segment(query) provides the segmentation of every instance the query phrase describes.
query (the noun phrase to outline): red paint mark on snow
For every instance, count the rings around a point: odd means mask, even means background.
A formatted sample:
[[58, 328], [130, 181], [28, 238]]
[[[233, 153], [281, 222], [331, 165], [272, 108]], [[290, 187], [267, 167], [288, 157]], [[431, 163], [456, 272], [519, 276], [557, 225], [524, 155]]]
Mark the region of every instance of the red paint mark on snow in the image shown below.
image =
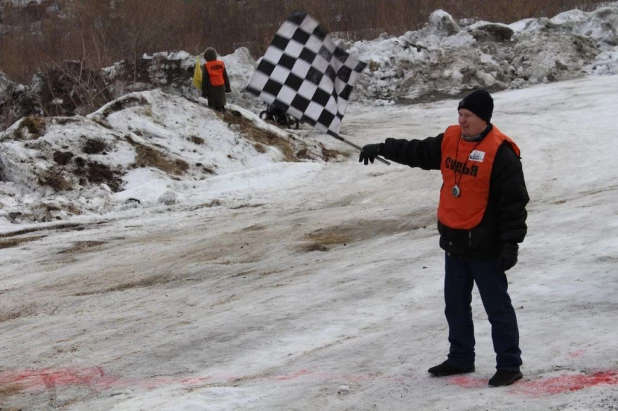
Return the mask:
[[[42, 391], [70, 386], [81, 386], [98, 391], [116, 388], [133, 388], [152, 389], [170, 385], [197, 386], [204, 384], [223, 384], [243, 380], [261, 380], [265, 382], [283, 382], [303, 378], [351, 382], [373, 381], [380, 380], [402, 382], [416, 378], [403, 375], [355, 374], [341, 374], [321, 373], [303, 369], [290, 374], [282, 374], [270, 376], [236, 375], [220, 375], [179, 378], [173, 377], [163, 377], [136, 379], [123, 378], [106, 374], [101, 366], [94, 367], [7, 371], [0, 373], [0, 387], [4, 385], [17, 385], [28, 391]], [[618, 386], [618, 371], [611, 370], [587, 374], [562, 375], [543, 379], [518, 381], [508, 389], [508, 394], [536, 396], [556, 395], [603, 385]], [[448, 377], [447, 382], [468, 389], [479, 389], [487, 387], [487, 378], [464, 376]]]
[[551, 395], [580, 390], [601, 385], [618, 385], [618, 371], [604, 371], [591, 374], [564, 375], [536, 381], [530, 381], [524, 382], [518, 386], [516, 391], [530, 395]]
[[569, 353], [569, 356], [572, 358], [577, 358], [581, 356], [585, 353], [585, 350], [579, 350]]
[[306, 370], [300, 370], [296, 372], [296, 373], [288, 375], [282, 375], [276, 376], [272, 379], [279, 381], [285, 381], [295, 379], [299, 377], [304, 375], [308, 375], [310, 372]]
[[[561, 394], [567, 392], [576, 391], [602, 385], [618, 385], [618, 371], [604, 371], [591, 374], [564, 375], [543, 379], [517, 382], [510, 388], [509, 393], [514, 394], [521, 394], [535, 396], [541, 396]], [[448, 382], [459, 386], [463, 388], [486, 388], [488, 380], [476, 377], [461, 376], [463, 377], [449, 377]]]
[[101, 367], [90, 367], [88, 368], [73, 368], [51, 369], [11, 371], [0, 373], [0, 385], [9, 384], [17, 384], [29, 390], [39, 390], [72, 385], [98, 386], [104, 388], [112, 384], [117, 379], [106, 375]]
[[476, 377], [470, 377], [466, 376], [464, 377], [450, 377], [448, 381], [450, 383], [455, 384], [463, 388], [486, 388], [488, 384], [488, 380]]

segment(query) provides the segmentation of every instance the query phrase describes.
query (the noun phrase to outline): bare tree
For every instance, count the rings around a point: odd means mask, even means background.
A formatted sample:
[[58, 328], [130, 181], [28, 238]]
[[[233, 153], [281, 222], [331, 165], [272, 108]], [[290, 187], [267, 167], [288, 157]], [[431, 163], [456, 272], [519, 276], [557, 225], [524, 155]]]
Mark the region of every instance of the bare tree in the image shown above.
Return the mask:
[[143, 53], [173, 50], [184, 50], [198, 54], [209, 46], [215, 47], [220, 54], [228, 54], [241, 45], [247, 46], [256, 57], [263, 53], [279, 26], [293, 10], [303, 10], [314, 16], [329, 31], [344, 33], [346, 38], [356, 40], [375, 38], [382, 31], [394, 36], [422, 27], [427, 21], [429, 14], [437, 9], [443, 9], [456, 18], [476, 18], [492, 21], [509, 23], [528, 17], [552, 16], [564, 10], [591, 7], [597, 0], [443, 0], [150, 0], [46, 0], [39, 6], [32, 8], [5, 8], [0, 16], [2, 27], [0, 34], [0, 70], [16, 81], [27, 81], [42, 65], [73, 59], [93, 68], [101, 68], [121, 60], [127, 60], [135, 64]]

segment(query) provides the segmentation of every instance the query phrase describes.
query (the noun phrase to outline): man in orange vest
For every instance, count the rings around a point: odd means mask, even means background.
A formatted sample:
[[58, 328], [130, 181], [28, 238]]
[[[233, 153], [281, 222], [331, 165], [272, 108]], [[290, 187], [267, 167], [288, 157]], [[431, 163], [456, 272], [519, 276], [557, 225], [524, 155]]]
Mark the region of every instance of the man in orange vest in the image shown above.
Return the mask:
[[471, 305], [473, 284], [476, 284], [491, 325], [497, 372], [489, 381], [489, 386], [507, 386], [522, 378], [520, 368], [522, 364], [517, 319], [508, 291], [506, 272], [517, 263], [518, 247], [527, 233], [526, 208], [529, 199], [517, 145], [490, 122], [493, 111], [493, 99], [486, 90], [477, 90], [465, 97], [458, 105], [459, 125], [450, 126], [441, 134], [421, 140], [386, 139], [384, 143], [364, 145], [359, 161], [367, 164], [379, 156], [412, 167], [441, 171], [443, 181], [437, 214], [441, 248], [445, 250], [445, 314], [449, 328], [450, 350], [446, 361], [429, 369], [429, 373], [436, 377], [474, 372], [475, 342]]
[[206, 62], [202, 67], [202, 97], [207, 98], [209, 106], [220, 111], [225, 111], [226, 99], [225, 93], [231, 93], [231, 88], [227, 72], [223, 61], [217, 59], [217, 51], [213, 48], [208, 48], [204, 54]]

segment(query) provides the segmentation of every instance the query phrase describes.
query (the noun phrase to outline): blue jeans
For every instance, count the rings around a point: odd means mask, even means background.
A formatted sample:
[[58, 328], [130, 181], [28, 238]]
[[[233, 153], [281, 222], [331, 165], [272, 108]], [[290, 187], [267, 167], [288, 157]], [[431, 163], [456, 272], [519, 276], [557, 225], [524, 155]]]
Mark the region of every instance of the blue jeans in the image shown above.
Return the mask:
[[476, 283], [482, 302], [491, 324], [493, 345], [496, 355], [497, 369], [517, 371], [522, 363], [517, 320], [508, 291], [508, 284], [506, 275], [500, 268], [497, 260], [487, 261], [454, 256], [447, 253], [445, 259], [445, 285], [444, 289], [445, 305], [445, 313], [449, 328], [450, 351], [448, 355], [449, 362], [460, 367], [468, 367], [474, 364], [475, 358], [475, 340], [471, 306], [473, 285]]

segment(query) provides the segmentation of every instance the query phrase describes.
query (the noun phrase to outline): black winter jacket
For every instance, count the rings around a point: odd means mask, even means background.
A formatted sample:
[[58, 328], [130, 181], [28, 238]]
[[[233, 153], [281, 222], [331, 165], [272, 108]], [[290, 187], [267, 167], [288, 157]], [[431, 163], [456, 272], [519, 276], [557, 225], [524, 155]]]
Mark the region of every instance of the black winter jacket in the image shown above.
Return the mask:
[[[490, 192], [488, 204], [482, 221], [475, 227], [469, 230], [455, 229], [446, 226], [438, 221], [438, 228], [440, 235], [440, 246], [447, 252], [453, 255], [484, 259], [497, 259], [503, 243], [517, 244], [522, 242], [527, 232], [526, 220], [527, 216], [526, 206], [529, 200], [520, 159], [512, 149], [510, 144], [504, 143], [499, 147], [494, 161], [490, 179]], [[418, 167], [425, 170], [439, 170], [441, 162], [441, 149], [443, 134], [421, 140], [386, 139], [384, 143], [380, 143], [379, 154], [387, 159], [412, 167]]]

